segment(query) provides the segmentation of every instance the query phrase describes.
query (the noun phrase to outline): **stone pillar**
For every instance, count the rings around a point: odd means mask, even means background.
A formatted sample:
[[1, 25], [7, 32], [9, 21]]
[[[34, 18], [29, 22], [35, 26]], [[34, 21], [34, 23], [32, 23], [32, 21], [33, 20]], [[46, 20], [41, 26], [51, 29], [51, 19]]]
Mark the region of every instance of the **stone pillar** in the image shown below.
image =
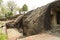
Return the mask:
[[52, 24], [50, 25], [56, 26], [57, 24], [56, 13], [55, 11], [51, 11], [52, 19], [51, 20]]

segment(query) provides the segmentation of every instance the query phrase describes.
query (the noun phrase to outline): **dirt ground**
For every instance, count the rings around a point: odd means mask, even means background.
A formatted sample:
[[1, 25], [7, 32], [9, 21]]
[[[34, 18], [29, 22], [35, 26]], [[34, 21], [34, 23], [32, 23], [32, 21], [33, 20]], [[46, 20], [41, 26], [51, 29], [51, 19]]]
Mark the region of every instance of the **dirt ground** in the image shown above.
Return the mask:
[[21, 39], [17, 39], [20, 40], [60, 40], [60, 37], [55, 36], [50, 34], [45, 33], [41, 33], [43, 34], [40, 34], [28, 37]]
[[[56, 36], [57, 35], [49, 34], [49, 33], [41, 33], [41, 34], [33, 35], [33, 36], [30, 36], [25, 38], [20, 38], [21, 37], [24, 35], [21, 33], [18, 32], [17, 29], [15, 28], [14, 29], [12, 28], [7, 30], [8, 33], [8, 40], [60, 40], [60, 37]], [[20, 39], [19, 39], [20, 38]]]
[[20, 34], [16, 28], [9, 28], [11, 29], [7, 29], [8, 39], [9, 40], [16, 40], [22, 36], [23, 36], [21, 32]]

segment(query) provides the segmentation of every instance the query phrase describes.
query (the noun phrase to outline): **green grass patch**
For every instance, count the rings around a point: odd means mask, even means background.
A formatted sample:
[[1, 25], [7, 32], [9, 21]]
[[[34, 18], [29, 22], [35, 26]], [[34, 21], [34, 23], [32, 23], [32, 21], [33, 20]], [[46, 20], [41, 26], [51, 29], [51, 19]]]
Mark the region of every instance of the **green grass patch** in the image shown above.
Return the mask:
[[6, 35], [2, 33], [1, 35], [0, 33], [0, 40], [7, 40], [7, 35]]
[[7, 35], [3, 33], [2, 32], [2, 28], [0, 28], [0, 40], [7, 40]]
[[[2, 28], [0, 28], [0, 36], [0, 40], [7, 40], [7, 35], [3, 33], [2, 32]], [[3, 25], [4, 25], [4, 23], [0, 21], [0, 27]]]

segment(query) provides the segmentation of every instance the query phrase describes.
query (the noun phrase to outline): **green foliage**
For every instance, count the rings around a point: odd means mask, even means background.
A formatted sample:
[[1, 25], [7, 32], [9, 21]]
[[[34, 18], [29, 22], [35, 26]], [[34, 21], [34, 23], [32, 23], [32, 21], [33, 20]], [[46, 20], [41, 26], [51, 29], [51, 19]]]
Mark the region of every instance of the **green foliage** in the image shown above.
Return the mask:
[[1, 3], [3, 0], [0, 0]]
[[0, 0], [1, 3], [3, 1], [1, 0]]
[[0, 18], [4, 18], [2, 19], [11, 17], [17, 13], [15, 12], [19, 11], [20, 15], [23, 10], [23, 12], [28, 11], [28, 7], [25, 3], [21, 9], [20, 7], [16, 5], [14, 1], [8, 1], [6, 5], [2, 4], [1, 4], [3, 1], [4, 0], [0, 0], [0, 13]]
[[1, 4], [3, 1], [4, 0], [0, 0], [0, 6]]
[[13, 16], [13, 13], [11, 12], [9, 12], [5, 14], [5, 17], [8, 18]]
[[28, 7], [25, 3], [22, 8], [22, 11], [28, 11]]
[[7, 40], [7, 35], [3, 34], [0, 34], [0, 40]]
[[4, 18], [11, 17], [13, 14], [10, 9], [5, 7], [6, 6], [1, 6], [1, 10], [0, 15], [1, 13], [0, 18]]
[[15, 11], [16, 5], [14, 1], [8, 1], [7, 4], [7, 6], [10, 11], [9, 12], [5, 14], [5, 17], [9, 18], [7, 17], [12, 17], [14, 15], [12, 14], [16, 12]]
[[0, 40], [7, 40], [7, 35], [2, 33], [2, 29], [0, 27]]
[[13, 11], [16, 6], [16, 5], [13, 1], [9, 1], [8, 3], [7, 1], [7, 5], [10, 10]]
[[[0, 28], [0, 36], [0, 40], [7, 40], [8, 36], [7, 38], [7, 35], [2, 32], [2, 28]], [[4, 25], [4, 23], [0, 21], [0, 27], [3, 25]]]
[[6, 7], [2, 5], [1, 7], [1, 11], [3, 15], [4, 14], [8, 12], [9, 11], [7, 7], [6, 9]]
[[5, 18], [5, 15], [4, 14], [0, 14], [0, 18]]

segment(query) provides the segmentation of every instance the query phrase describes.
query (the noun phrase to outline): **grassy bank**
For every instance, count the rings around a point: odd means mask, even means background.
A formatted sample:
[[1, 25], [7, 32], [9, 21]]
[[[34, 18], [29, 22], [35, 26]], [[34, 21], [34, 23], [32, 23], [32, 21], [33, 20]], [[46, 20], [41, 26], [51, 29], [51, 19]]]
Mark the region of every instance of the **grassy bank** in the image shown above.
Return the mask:
[[0, 22], [0, 40], [7, 40], [7, 35], [3, 33], [2, 34], [2, 30], [1, 26], [5, 23]]

